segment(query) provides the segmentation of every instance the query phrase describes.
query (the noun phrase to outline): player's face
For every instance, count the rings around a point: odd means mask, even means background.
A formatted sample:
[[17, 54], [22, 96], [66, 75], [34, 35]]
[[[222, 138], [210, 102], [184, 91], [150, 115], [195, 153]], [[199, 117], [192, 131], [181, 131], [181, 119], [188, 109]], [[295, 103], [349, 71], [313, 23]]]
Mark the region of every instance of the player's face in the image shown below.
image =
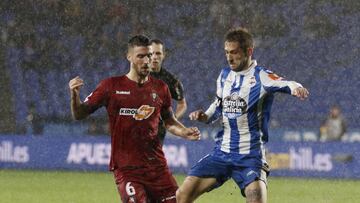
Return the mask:
[[165, 57], [163, 49], [163, 45], [161, 44], [152, 43], [152, 45], [150, 47], [150, 52], [152, 55], [151, 62], [150, 66], [152, 71], [157, 72], [159, 72], [161, 68], [162, 64], [163, 61]]
[[331, 113], [331, 117], [336, 118], [340, 115], [340, 109], [336, 107], [333, 107], [330, 112]]
[[245, 54], [243, 50], [241, 49], [239, 44], [238, 42], [234, 42], [226, 41], [225, 44], [225, 51], [226, 57], [230, 67], [232, 70], [237, 72], [240, 71], [245, 70], [248, 68], [249, 62], [250, 59], [249, 54]]
[[149, 48], [150, 47], [142, 46], [136, 46], [132, 48], [130, 48], [130, 49], [127, 57], [130, 63], [131, 69], [134, 69], [138, 76], [145, 78], [145, 77], [149, 75], [150, 71], [150, 69], [149, 65], [151, 61], [151, 54]]

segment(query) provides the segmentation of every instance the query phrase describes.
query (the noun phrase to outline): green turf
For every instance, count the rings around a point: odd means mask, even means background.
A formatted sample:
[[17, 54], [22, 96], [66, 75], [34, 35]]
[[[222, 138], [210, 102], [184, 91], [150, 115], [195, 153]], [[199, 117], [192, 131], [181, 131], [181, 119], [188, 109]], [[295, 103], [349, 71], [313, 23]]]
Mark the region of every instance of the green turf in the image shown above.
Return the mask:
[[[26, 171], [0, 170], [0, 202], [3, 203], [116, 203], [120, 202], [111, 173], [59, 172], [37, 171]], [[360, 201], [360, 181], [338, 180], [328, 180], [310, 179], [310, 180], [286, 178], [269, 178], [269, 203], [306, 203], [310, 202], [321, 203], [351, 203]], [[236, 186], [232, 181], [229, 181], [220, 188], [205, 194], [196, 203], [224, 203], [245, 202]], [[183, 182], [184, 176], [176, 175], [179, 185]]]

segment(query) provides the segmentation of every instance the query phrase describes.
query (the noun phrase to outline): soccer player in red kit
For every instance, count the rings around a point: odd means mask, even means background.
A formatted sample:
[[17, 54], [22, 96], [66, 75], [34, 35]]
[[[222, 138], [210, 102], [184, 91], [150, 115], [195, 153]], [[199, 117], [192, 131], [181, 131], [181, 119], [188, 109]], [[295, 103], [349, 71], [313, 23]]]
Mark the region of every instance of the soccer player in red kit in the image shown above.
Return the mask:
[[113, 77], [103, 80], [91, 94], [82, 103], [79, 96], [79, 92], [84, 83], [80, 77], [76, 77], [69, 81], [69, 85], [71, 96], [71, 109], [74, 119], [78, 120], [83, 119], [102, 106], [106, 107], [109, 119], [111, 138], [111, 151], [110, 170], [113, 171], [117, 187], [123, 202], [134, 202], [138, 203], [147, 202], [160, 202], [171, 203], [176, 202], [175, 195], [177, 189], [177, 185], [168, 168], [164, 154], [162, 150], [161, 143], [157, 135], [158, 131], [158, 126], [160, 118], [163, 120], [168, 131], [175, 135], [191, 140], [200, 140], [200, 131], [195, 127], [187, 128], [174, 117], [171, 105], [171, 97], [170, 92], [166, 84], [162, 81], [149, 76], [150, 71], [149, 64], [151, 60], [151, 54], [149, 49], [150, 41], [146, 36], [138, 35], [131, 38], [128, 43], [128, 49], [127, 58], [130, 63], [130, 71], [125, 75], [117, 77]]

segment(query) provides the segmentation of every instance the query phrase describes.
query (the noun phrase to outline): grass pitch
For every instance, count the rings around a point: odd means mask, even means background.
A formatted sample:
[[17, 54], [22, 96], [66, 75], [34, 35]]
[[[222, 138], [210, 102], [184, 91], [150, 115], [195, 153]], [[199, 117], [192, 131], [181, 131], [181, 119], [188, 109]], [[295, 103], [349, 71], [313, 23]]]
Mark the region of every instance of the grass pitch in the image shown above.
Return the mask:
[[[112, 173], [76, 172], [42, 171], [32, 171], [0, 170], [0, 202], [3, 203], [119, 203], [120, 199], [116, 189]], [[309, 202], [318, 203], [349, 203], [358, 202], [360, 198], [360, 181], [342, 180], [300, 179], [288, 178], [269, 178], [268, 203], [305, 203]], [[245, 200], [241, 195], [239, 190], [233, 181], [229, 181], [220, 188], [205, 194], [195, 202], [200, 203], [226, 203], [245, 202]], [[175, 175], [178, 182], [180, 185], [184, 179], [184, 175]]]

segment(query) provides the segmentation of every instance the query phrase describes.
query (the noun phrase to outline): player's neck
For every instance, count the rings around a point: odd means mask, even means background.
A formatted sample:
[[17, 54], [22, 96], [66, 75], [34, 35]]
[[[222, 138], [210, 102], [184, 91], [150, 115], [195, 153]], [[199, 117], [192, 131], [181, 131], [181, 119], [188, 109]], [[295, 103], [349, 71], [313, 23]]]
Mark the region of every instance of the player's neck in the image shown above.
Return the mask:
[[245, 71], [251, 68], [252, 64], [251, 56], [247, 62], [246, 68], [242, 71]]
[[131, 71], [127, 74], [125, 75], [131, 80], [139, 84], [144, 84], [147, 80], [148, 82], [148, 76], [146, 76], [144, 77], [137, 74]]
[[160, 68], [152, 68], [152, 72], [157, 73], [159, 73], [161, 71], [162, 67], [158, 67]]

